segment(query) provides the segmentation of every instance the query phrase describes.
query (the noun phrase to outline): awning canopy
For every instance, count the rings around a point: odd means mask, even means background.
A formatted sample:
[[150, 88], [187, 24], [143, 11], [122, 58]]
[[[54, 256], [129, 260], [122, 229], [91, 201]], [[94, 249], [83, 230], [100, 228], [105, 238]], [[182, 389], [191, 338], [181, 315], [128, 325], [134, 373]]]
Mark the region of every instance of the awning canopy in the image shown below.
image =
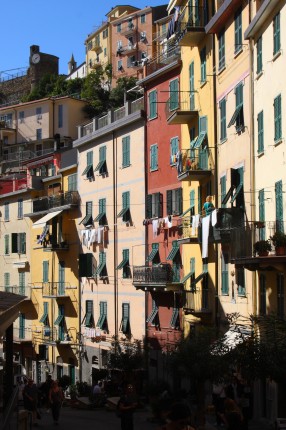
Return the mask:
[[166, 260], [173, 260], [179, 251], [179, 249], [180, 249], [178, 244], [177, 241], [174, 241], [172, 245], [172, 248], [169, 254], [166, 258]]
[[116, 270], [118, 270], [122, 269], [125, 265], [129, 264], [129, 257], [127, 256], [126, 255], [118, 266], [117, 266]]
[[154, 258], [159, 251], [159, 245], [158, 243], [154, 243], [153, 245], [152, 243], [152, 249], [146, 260], [147, 261], [153, 261]]
[[60, 211], [56, 211], [51, 213], [49, 213], [35, 222], [34, 223], [32, 227], [33, 228], [43, 228], [49, 220], [60, 214], [62, 211], [61, 209]]
[[106, 171], [106, 160], [101, 160], [103, 161], [100, 161], [97, 165], [94, 170], [96, 173], [96, 171], [100, 171], [102, 170]]

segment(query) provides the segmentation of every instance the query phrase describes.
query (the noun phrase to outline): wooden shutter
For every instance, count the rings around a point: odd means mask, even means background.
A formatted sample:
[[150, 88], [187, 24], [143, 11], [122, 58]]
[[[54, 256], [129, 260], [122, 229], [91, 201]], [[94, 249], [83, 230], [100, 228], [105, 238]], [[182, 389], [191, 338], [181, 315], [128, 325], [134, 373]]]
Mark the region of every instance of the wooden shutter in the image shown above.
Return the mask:
[[148, 219], [152, 218], [152, 194], [150, 194], [146, 196], [146, 211], [145, 215], [146, 219]]
[[172, 215], [173, 211], [173, 190], [167, 190], [166, 196], [166, 200], [167, 206], [166, 205], [167, 213], [168, 215]]
[[106, 161], [106, 146], [103, 146], [99, 148], [99, 161]]
[[194, 62], [192, 62], [189, 67], [189, 72], [190, 90], [190, 110], [194, 110], [195, 108], [195, 95], [194, 74]]
[[283, 198], [282, 185], [282, 181], [279, 181], [275, 183], [275, 191], [276, 211], [276, 229], [283, 232], [284, 231], [283, 218]]
[[126, 167], [130, 165], [130, 136], [127, 136], [122, 139], [122, 163], [123, 167]]
[[263, 111], [261, 111], [260, 113], [259, 111], [257, 118], [258, 136], [258, 153], [260, 153], [264, 151], [264, 124]]
[[43, 282], [48, 282], [49, 280], [49, 261], [43, 261]]

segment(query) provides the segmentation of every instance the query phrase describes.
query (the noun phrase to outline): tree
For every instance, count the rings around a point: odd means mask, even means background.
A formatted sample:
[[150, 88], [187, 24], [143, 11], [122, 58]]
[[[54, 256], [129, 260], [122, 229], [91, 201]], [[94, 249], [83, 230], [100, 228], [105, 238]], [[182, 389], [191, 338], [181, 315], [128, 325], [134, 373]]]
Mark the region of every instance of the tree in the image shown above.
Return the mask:
[[[114, 108], [117, 108], [123, 106], [124, 102], [124, 98], [127, 91], [136, 86], [136, 78], [134, 77], [122, 77], [117, 80], [116, 87], [111, 90], [110, 95], [110, 106]], [[137, 95], [135, 95], [131, 93], [128, 95], [128, 99], [134, 100], [136, 96]]]
[[91, 73], [85, 78], [83, 87], [81, 93], [81, 97], [87, 100], [89, 104], [84, 110], [88, 117], [91, 118], [98, 115], [103, 112], [107, 112], [109, 105], [109, 91], [104, 88], [104, 70], [100, 67], [95, 71]]

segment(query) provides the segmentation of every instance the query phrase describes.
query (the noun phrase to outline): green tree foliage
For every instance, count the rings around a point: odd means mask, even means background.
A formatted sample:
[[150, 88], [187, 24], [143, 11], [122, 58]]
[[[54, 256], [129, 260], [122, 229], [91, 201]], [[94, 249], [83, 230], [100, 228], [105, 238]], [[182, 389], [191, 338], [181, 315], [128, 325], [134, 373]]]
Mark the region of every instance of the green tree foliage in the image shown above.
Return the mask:
[[[123, 106], [124, 102], [124, 95], [127, 91], [136, 86], [136, 78], [134, 77], [122, 77], [117, 80], [117, 82], [116, 87], [113, 88], [110, 93], [110, 106], [114, 108], [117, 108]], [[128, 100], [134, 100], [136, 97], [136, 93], [129, 92], [128, 96]]]
[[144, 359], [144, 353], [140, 341], [136, 340], [132, 342], [127, 340], [122, 343], [118, 341], [114, 341], [111, 349], [108, 355], [108, 362], [107, 366], [109, 370], [119, 370], [125, 372], [131, 372], [135, 370], [142, 370], [145, 364]]
[[95, 71], [91, 73], [85, 78], [83, 88], [81, 94], [82, 98], [86, 99], [90, 103], [84, 110], [89, 118], [96, 116], [103, 112], [107, 112], [109, 105], [109, 91], [105, 89], [104, 82], [104, 70], [100, 67]]

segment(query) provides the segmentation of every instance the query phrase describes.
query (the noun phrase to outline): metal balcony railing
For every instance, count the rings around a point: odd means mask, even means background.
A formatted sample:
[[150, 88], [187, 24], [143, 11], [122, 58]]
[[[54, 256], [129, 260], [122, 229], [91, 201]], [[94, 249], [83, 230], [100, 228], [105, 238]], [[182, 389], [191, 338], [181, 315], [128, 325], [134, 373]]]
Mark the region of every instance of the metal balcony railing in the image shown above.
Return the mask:
[[32, 213], [47, 211], [54, 208], [65, 206], [77, 206], [79, 203], [79, 195], [77, 191], [67, 191], [69, 192], [60, 193], [53, 195], [40, 198], [32, 201]]
[[46, 297], [66, 297], [67, 295], [67, 290], [71, 289], [70, 283], [62, 282], [43, 282], [42, 285], [42, 295]]
[[31, 286], [29, 285], [22, 286], [16, 285], [12, 285], [14, 286], [0, 286], [0, 291], [3, 292], [7, 292], [20, 295], [25, 296], [28, 298], [26, 299], [31, 299]]
[[186, 31], [190, 31], [198, 29], [204, 29], [208, 21], [208, 15], [206, 7], [193, 6], [191, 0], [187, 4], [183, 9], [178, 19], [177, 28], [177, 34], [180, 35], [184, 34]]
[[133, 281], [134, 285], [138, 284], [139, 285], [160, 285], [162, 286], [167, 284], [165, 283], [171, 283], [173, 280], [173, 273], [172, 268], [170, 264], [160, 264], [156, 266], [134, 266], [133, 271]]
[[182, 151], [182, 164], [181, 169], [178, 173], [178, 175], [187, 172], [191, 173], [197, 171], [208, 171], [212, 169], [214, 165], [212, 161], [211, 153], [208, 146], [203, 146], [199, 148], [190, 149]]

